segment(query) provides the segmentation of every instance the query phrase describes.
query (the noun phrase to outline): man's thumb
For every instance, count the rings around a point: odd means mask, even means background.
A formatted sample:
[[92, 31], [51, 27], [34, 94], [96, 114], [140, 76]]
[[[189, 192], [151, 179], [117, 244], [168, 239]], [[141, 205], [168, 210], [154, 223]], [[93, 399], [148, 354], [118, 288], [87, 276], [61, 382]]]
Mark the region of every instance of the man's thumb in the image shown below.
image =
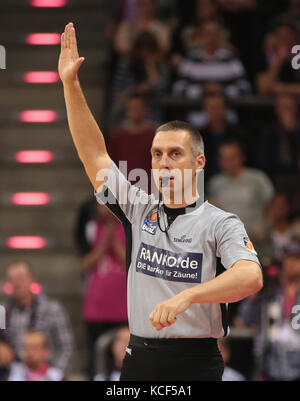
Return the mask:
[[85, 59], [84, 57], [80, 57], [76, 62], [76, 68], [77, 70], [81, 67], [82, 63], [86, 60]]

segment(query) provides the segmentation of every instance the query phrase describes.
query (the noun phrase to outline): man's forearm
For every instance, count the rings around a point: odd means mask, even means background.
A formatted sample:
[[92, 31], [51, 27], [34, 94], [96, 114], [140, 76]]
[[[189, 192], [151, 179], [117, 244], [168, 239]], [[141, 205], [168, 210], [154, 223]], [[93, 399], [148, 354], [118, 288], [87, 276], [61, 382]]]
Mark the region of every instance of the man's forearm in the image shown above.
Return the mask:
[[106, 148], [104, 138], [89, 108], [84, 95], [80, 86], [79, 81], [75, 81], [64, 85], [64, 93], [67, 111], [68, 121], [71, 133], [79, 156], [82, 161], [89, 160], [100, 156], [106, 153]]
[[257, 268], [247, 265], [247, 262], [243, 264], [243, 261], [240, 261], [238, 266], [233, 267], [214, 279], [184, 291], [185, 295], [191, 303], [207, 304], [214, 303], [228, 303], [237, 302], [259, 291], [262, 287], [262, 275], [260, 267], [257, 264]]

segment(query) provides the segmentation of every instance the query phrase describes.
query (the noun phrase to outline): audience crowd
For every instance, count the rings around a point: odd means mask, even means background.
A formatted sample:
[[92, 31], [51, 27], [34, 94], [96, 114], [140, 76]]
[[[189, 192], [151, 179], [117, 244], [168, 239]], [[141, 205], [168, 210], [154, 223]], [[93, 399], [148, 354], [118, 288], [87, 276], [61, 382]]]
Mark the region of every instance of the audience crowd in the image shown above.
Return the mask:
[[[252, 333], [250, 351], [253, 357], [252, 367], [244, 366], [246, 347], [237, 353], [235, 349], [235, 335], [219, 342], [226, 366], [223, 380], [300, 380], [300, 175], [300, 121], [299, 117], [300, 71], [292, 67], [292, 47], [300, 42], [300, 0], [196, 0], [185, 2], [177, 0], [117, 0], [115, 11], [106, 25], [112, 51], [111, 60], [110, 92], [107, 101], [109, 107], [107, 146], [115, 163], [127, 161], [127, 173], [135, 169], [142, 169], [148, 173], [148, 186], [144, 190], [150, 190], [151, 165], [150, 148], [156, 127], [168, 119], [184, 119], [195, 125], [203, 135], [207, 159], [205, 191], [207, 200], [226, 211], [236, 213], [244, 223], [260, 259], [264, 275], [264, 288], [260, 293], [236, 304], [230, 305], [229, 316], [234, 332]], [[95, 200], [88, 200], [79, 211], [75, 233], [76, 244], [82, 268], [85, 291], [83, 302], [83, 320], [85, 325], [88, 360], [87, 375], [91, 380], [117, 380], [129, 337], [126, 309], [125, 237], [121, 225], [104, 206], [96, 205]], [[30, 289], [34, 279], [30, 267], [25, 261], [8, 266], [8, 279], [15, 291], [7, 304], [8, 318], [6, 331], [0, 331], [0, 374], [2, 380], [67, 380], [73, 348], [73, 336], [67, 315], [60, 304], [43, 294], [34, 295]], [[180, 100], [180, 106], [163, 107], [159, 101], [163, 97]], [[128, 179], [139, 187], [138, 176], [134, 175]], [[260, 101], [265, 101], [267, 109], [259, 108]]]

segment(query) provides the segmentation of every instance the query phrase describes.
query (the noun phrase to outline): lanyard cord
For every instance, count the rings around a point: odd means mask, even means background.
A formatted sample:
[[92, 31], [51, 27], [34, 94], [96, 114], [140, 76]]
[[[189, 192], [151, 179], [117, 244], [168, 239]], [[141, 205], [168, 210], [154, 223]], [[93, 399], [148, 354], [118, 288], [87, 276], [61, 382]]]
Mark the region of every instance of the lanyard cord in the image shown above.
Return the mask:
[[169, 222], [165, 229], [162, 229], [160, 222], [160, 206], [162, 202], [162, 194], [160, 191], [159, 196], [159, 202], [157, 208], [157, 215], [158, 225], [161, 232], [166, 233], [167, 233], [170, 227], [170, 226]]

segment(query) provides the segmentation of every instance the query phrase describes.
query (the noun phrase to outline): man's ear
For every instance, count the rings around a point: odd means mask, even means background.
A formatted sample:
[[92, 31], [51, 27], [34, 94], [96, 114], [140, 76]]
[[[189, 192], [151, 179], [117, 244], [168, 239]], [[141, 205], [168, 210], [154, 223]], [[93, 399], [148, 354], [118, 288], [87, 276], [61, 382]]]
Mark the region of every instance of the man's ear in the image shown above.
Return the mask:
[[198, 172], [204, 169], [204, 168], [206, 164], [206, 159], [205, 155], [198, 155], [196, 159], [196, 171]]

